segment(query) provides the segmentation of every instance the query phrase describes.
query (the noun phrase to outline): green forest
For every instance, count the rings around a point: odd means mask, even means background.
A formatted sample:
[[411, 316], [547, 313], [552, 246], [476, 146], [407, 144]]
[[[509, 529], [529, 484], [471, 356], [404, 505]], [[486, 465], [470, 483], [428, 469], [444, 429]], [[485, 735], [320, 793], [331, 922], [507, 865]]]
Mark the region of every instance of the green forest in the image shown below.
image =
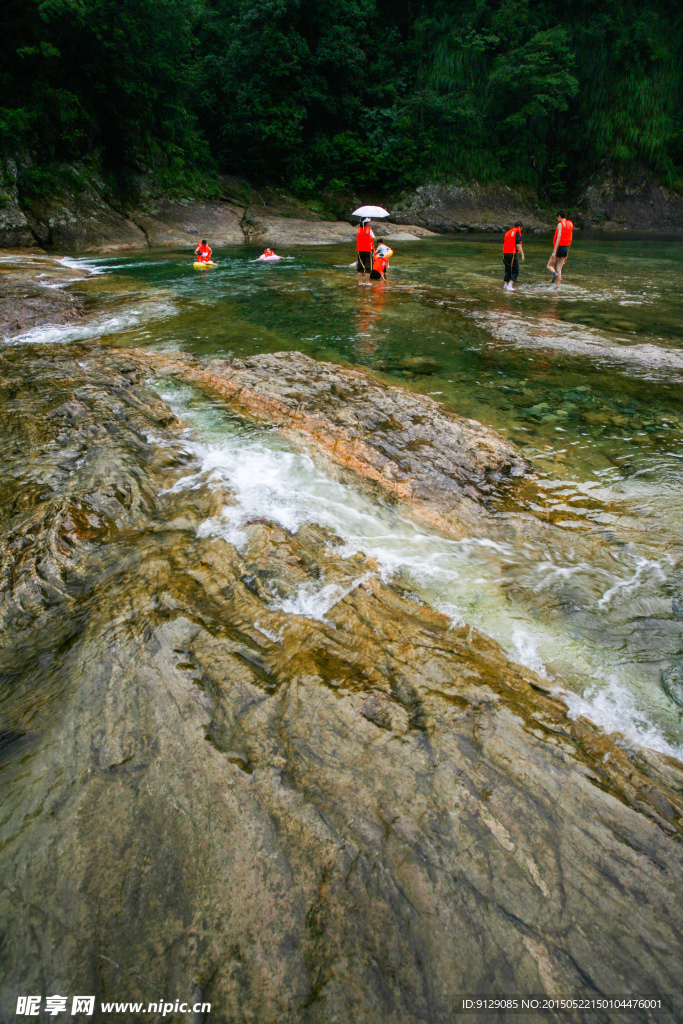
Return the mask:
[[568, 195], [593, 173], [608, 167], [626, 174], [645, 167], [670, 186], [680, 187], [683, 176], [682, 14], [671, 0], [515, 0], [162, 0], [5, 0], [0, 17], [0, 143], [5, 157], [13, 156], [36, 187], [48, 187], [56, 166], [88, 160], [122, 183], [133, 173], [153, 173], [162, 185], [212, 193], [220, 174], [238, 175], [253, 183], [278, 184], [306, 197], [321, 189], [377, 188], [386, 191], [435, 180], [475, 179], [533, 186], [549, 199]]

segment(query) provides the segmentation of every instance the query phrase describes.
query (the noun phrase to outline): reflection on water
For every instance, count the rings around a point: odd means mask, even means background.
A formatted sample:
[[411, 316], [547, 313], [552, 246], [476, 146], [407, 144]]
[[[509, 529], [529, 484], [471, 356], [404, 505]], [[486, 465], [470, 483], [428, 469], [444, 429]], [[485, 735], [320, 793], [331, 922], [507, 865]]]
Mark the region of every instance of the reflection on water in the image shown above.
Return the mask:
[[[501, 430], [532, 459], [540, 479], [521, 491], [509, 514], [531, 513], [560, 527], [547, 551], [531, 543], [512, 549], [479, 537], [460, 544], [425, 534], [393, 514], [324, 477], [304, 458], [265, 438], [229, 432], [206, 399], [175, 393], [174, 400], [195, 423], [205, 474], [228, 475], [241, 503], [205, 527], [239, 544], [245, 507], [294, 529], [302, 514], [331, 527], [349, 547], [374, 556], [384, 573], [400, 574], [419, 597], [499, 638], [518, 659], [572, 686], [574, 708], [657, 746], [683, 748], [683, 404], [683, 302], [677, 280], [679, 245], [654, 242], [576, 242], [561, 291], [550, 290], [548, 242], [525, 241], [526, 258], [516, 294], [503, 293], [499, 240], [440, 240], [396, 246], [389, 283], [359, 289], [347, 245], [303, 249], [273, 268], [252, 263], [256, 248], [240, 247], [218, 253], [219, 265], [209, 274], [195, 273], [186, 254], [88, 260], [89, 269], [102, 271], [79, 285], [99, 306], [98, 318], [86, 326], [51, 329], [48, 340], [103, 336], [110, 344], [175, 348], [206, 356], [297, 349], [319, 358], [362, 364], [387, 379], [435, 395], [444, 406]], [[316, 594], [300, 595], [300, 607], [318, 608]], [[323, 606], [336, 595], [318, 595]]]

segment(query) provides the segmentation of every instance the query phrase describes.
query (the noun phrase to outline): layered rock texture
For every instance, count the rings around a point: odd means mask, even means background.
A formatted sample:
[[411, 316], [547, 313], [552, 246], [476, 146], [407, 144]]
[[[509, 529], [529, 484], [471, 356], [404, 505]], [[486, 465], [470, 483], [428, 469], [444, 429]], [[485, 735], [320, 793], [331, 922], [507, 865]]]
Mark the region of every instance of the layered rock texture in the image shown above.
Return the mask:
[[17, 167], [14, 160], [10, 159], [0, 165], [0, 170], [2, 183], [0, 187], [0, 248], [10, 248], [27, 246], [31, 247], [35, 245], [36, 241], [29, 225], [25, 214], [20, 205], [17, 184]]
[[[458, 994], [598, 995], [630, 992], [683, 994], [681, 886], [683, 882], [683, 767], [673, 759], [632, 750], [582, 719], [571, 720], [544, 680], [512, 663], [493, 641], [417, 603], [397, 585], [383, 583], [370, 559], [344, 556], [334, 535], [310, 523], [294, 534], [267, 520], [244, 522], [247, 542], [239, 549], [199, 528], [236, 497], [209, 479], [174, 488], [179, 479], [200, 470], [174, 413], [148, 386], [150, 363], [136, 355], [79, 347], [5, 350], [0, 357], [0, 457], [2, 746], [2, 1019], [13, 1019], [18, 994], [91, 993], [99, 999], [207, 1001], [215, 1022], [446, 1024], [453, 1020]], [[284, 360], [243, 367], [244, 410], [254, 411], [262, 387], [261, 416], [285, 427], [298, 416]], [[385, 415], [370, 379], [363, 397], [340, 372], [337, 418]], [[464, 424], [455, 425], [474, 452], [481, 442], [480, 466], [512, 469], [519, 457]], [[337, 602], [315, 620], [284, 609], [293, 595], [336, 587]], [[474, 454], [459, 461], [463, 491], [478, 473]], [[227, 367], [206, 368], [233, 386]], [[424, 463], [438, 463], [439, 453], [421, 449]], [[600, 1020], [621, 1020], [622, 1014], [604, 1010]], [[594, 1020], [578, 1012], [553, 1019]], [[645, 1012], [622, 1019], [649, 1021]]]
[[[87, 168], [76, 168], [66, 175], [58, 193], [19, 198], [16, 166], [10, 161], [5, 172], [8, 185], [0, 189], [0, 247], [39, 246], [45, 249], [66, 252], [121, 252], [152, 248], [193, 248], [205, 236], [214, 247], [255, 242], [277, 245], [304, 245], [354, 241], [356, 228], [350, 222], [325, 220], [286, 197], [273, 205], [256, 199], [259, 194], [247, 189], [221, 199], [201, 201], [174, 199], [142, 182], [130, 196], [116, 195]], [[406, 241], [430, 235], [430, 231], [422, 226], [389, 224], [384, 237]]]
[[501, 435], [474, 420], [446, 415], [432, 398], [373, 380], [369, 374], [312, 359], [298, 352], [275, 353], [238, 360], [215, 359], [206, 363], [184, 356], [173, 357], [151, 352], [138, 352], [136, 357], [157, 371], [188, 380], [225, 399], [244, 412], [279, 425], [293, 440], [303, 440], [311, 449], [385, 493], [402, 500], [418, 520], [458, 536], [481, 515], [481, 507], [496, 491], [496, 486], [507, 477], [521, 477], [530, 466], [515, 447]]
[[512, 189], [503, 185], [482, 186], [477, 184], [457, 185], [426, 184], [397, 202], [391, 209], [392, 220], [399, 220], [405, 223], [424, 227], [439, 233], [466, 232], [491, 232], [502, 233], [518, 219], [522, 220], [527, 231], [546, 231], [553, 225], [555, 218], [546, 210], [541, 209], [536, 195], [530, 190]]
[[31, 254], [28, 261], [26, 251], [13, 253], [22, 258], [15, 264], [8, 262], [0, 266], [0, 337], [8, 338], [38, 326], [62, 324], [78, 320], [85, 311], [84, 298], [66, 286], [72, 281], [86, 276], [84, 272], [61, 264], [37, 250]]
[[[4, 184], [0, 188], [0, 248], [38, 245], [57, 251], [104, 252], [134, 251], [146, 248], [193, 248], [203, 236], [215, 247], [252, 242], [281, 246], [352, 242], [356, 227], [348, 221], [326, 219], [321, 211], [273, 188], [260, 192], [233, 178], [224, 178], [222, 198], [202, 201], [172, 198], [140, 177], [129, 196], [114, 192], [88, 167], [67, 168], [62, 187], [54, 194], [20, 197], [16, 162], [7, 159], [2, 167]], [[498, 184], [484, 185], [475, 182], [464, 184], [427, 183], [390, 204], [391, 218], [380, 227], [384, 238], [406, 242], [439, 233], [503, 232], [519, 218], [528, 233], [551, 233], [555, 228], [555, 210], [541, 203], [535, 190]], [[569, 210], [577, 227], [607, 234], [637, 233], [676, 237], [683, 232], [683, 197], [643, 172], [626, 179], [612, 172], [599, 175], [585, 187]]]
[[579, 199], [579, 203], [585, 227], [596, 230], [618, 234], [634, 231], [680, 236], [683, 232], [683, 196], [663, 186], [649, 175], [643, 174], [629, 180], [614, 174], [598, 176], [583, 192]]
[[[419, 187], [414, 193], [403, 196], [391, 209], [392, 219], [440, 233], [467, 232], [502, 233], [518, 219], [523, 222], [526, 232], [541, 233], [553, 232], [556, 222], [556, 210], [540, 203], [538, 195], [531, 189], [511, 188], [502, 184], [482, 186], [478, 184], [448, 185], [432, 183]], [[609, 235], [623, 235], [628, 233], [677, 237], [683, 233], [683, 195], [665, 187], [650, 175], [643, 173], [626, 178], [614, 173], [604, 173], [595, 177], [567, 209], [577, 228]]]

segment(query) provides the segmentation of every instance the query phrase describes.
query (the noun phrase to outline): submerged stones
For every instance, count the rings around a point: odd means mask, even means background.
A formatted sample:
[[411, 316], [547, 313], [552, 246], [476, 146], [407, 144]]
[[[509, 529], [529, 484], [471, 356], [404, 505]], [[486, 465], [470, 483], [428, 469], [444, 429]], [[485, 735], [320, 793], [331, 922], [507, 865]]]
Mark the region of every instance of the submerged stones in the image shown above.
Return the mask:
[[[625, 992], [683, 994], [680, 941], [683, 919], [683, 768], [671, 758], [631, 749], [581, 718], [571, 719], [547, 681], [512, 662], [493, 640], [411, 600], [361, 553], [346, 558], [332, 533], [311, 523], [293, 532], [264, 517], [248, 517], [239, 549], [209, 527], [237, 497], [202, 471], [173, 412], [143, 380], [148, 363], [133, 353], [47, 348], [1, 354], [0, 606], [3, 762], [0, 907], [5, 925], [0, 1014], [9, 1020], [25, 992], [97, 993], [98, 998], [149, 1002], [168, 992], [212, 1004], [211, 1018], [223, 1022], [447, 1024], [459, 993], [599, 996]], [[407, 430], [408, 409], [447, 440], [462, 430], [462, 470], [478, 481], [493, 465], [510, 466], [515, 452], [456, 420], [443, 425], [428, 402], [384, 401], [371, 379], [342, 370], [332, 408], [341, 425], [383, 422], [383, 441]], [[212, 378], [244, 389], [242, 409], [259, 399], [278, 424], [310, 414], [330, 391], [333, 371], [322, 368], [312, 392], [292, 372], [299, 363], [269, 357], [232, 375], [211, 364]], [[330, 594], [338, 598], [315, 609], [295, 597]], [[321, 418], [320, 436], [344, 440]], [[374, 466], [375, 448], [356, 457]], [[487, 442], [480, 451], [467, 446], [480, 435]]]
[[397, 364], [398, 369], [409, 371], [416, 374], [423, 375], [429, 375], [437, 373], [443, 369], [443, 364], [431, 357], [427, 356], [412, 356], [400, 360]]

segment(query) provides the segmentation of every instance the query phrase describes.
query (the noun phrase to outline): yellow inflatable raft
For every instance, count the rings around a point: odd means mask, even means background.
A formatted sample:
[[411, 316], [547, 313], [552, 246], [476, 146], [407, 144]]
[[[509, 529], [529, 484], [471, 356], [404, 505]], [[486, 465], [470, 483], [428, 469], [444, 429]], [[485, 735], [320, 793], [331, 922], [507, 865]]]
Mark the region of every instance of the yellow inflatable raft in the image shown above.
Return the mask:
[[195, 261], [192, 266], [197, 269], [203, 269], [212, 267], [216, 265], [213, 261], [201, 262]]

